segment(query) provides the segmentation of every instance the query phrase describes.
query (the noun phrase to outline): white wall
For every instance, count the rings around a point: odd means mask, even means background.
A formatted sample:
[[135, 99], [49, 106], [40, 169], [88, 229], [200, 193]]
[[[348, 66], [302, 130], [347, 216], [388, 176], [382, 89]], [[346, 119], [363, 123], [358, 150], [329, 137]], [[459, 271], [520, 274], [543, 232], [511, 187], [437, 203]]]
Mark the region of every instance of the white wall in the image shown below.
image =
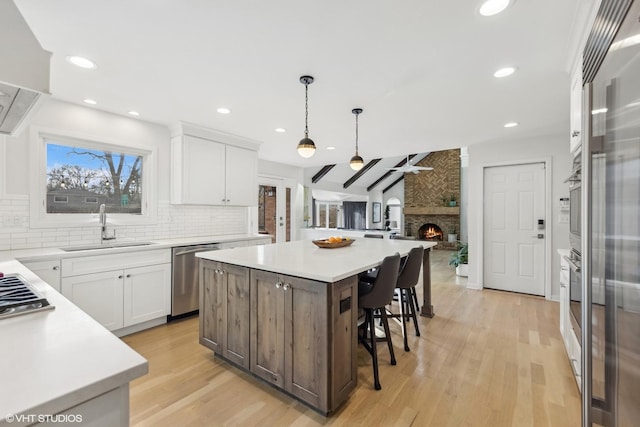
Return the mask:
[[552, 163], [551, 180], [551, 218], [547, 218], [547, 226], [546, 237], [551, 239], [551, 298], [557, 300], [559, 296], [559, 285], [558, 281], [560, 266], [557, 249], [561, 248], [565, 249], [569, 247], [568, 237], [569, 229], [568, 224], [559, 224], [559, 198], [568, 197], [569, 190], [567, 185], [564, 181], [570, 173], [571, 167], [571, 156], [569, 150], [569, 139], [567, 135], [542, 136], [520, 141], [475, 144], [468, 147], [468, 201], [467, 208], [469, 247], [469, 287], [482, 288], [481, 266], [483, 261], [481, 257], [483, 243], [480, 238], [482, 228], [481, 213], [483, 209], [483, 201], [481, 197], [483, 189], [483, 168], [488, 165], [507, 162], [520, 163], [524, 161], [536, 161], [541, 159], [550, 158]]
[[[152, 224], [116, 227], [119, 240], [147, 240], [183, 237], [246, 233], [248, 229], [248, 209], [240, 207], [222, 207], [170, 205], [170, 135], [167, 127], [100, 111], [48, 98], [31, 118], [30, 124], [55, 130], [93, 136], [98, 140], [108, 141], [123, 144], [131, 143], [157, 149], [157, 175], [149, 185], [156, 186], [158, 207], [156, 221]], [[86, 227], [37, 229], [30, 226], [29, 207], [29, 181], [34, 174], [31, 168], [29, 148], [29, 128], [16, 137], [0, 138], [0, 233], [0, 250], [64, 246], [80, 244], [96, 243], [100, 241], [100, 230], [97, 220], [95, 226]]]

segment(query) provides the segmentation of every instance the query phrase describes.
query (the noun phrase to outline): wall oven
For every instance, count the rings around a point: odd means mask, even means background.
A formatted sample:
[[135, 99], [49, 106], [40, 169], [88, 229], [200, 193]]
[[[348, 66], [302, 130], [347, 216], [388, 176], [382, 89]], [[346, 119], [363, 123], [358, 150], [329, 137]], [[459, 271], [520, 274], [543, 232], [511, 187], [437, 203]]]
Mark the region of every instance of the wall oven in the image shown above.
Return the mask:
[[569, 297], [570, 301], [569, 308], [571, 325], [577, 339], [581, 343], [581, 322], [582, 300], [581, 266], [581, 256], [579, 252], [572, 249], [569, 256], [564, 258], [570, 266], [569, 273]]
[[571, 176], [565, 181], [569, 182], [570, 189], [569, 196], [570, 217], [569, 224], [570, 236], [570, 247], [579, 254], [581, 253], [581, 210], [582, 198], [581, 194], [582, 190], [581, 179], [581, 158], [582, 154], [580, 148], [574, 158], [572, 172]]

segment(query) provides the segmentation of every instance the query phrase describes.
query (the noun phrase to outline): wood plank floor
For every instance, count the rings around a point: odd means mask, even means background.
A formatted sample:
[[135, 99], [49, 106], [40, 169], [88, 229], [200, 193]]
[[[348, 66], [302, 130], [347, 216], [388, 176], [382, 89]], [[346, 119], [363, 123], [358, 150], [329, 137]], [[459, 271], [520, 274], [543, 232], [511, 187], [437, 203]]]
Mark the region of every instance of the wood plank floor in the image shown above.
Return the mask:
[[466, 279], [456, 277], [447, 262], [450, 251], [432, 251], [433, 302], [436, 315], [433, 319], [420, 317], [421, 337], [416, 337], [409, 327], [410, 352], [403, 352], [400, 324], [390, 322], [398, 364], [391, 367], [386, 347], [379, 346], [382, 391], [373, 390], [371, 358], [360, 345], [358, 352], [358, 386], [349, 399], [336, 413], [327, 418], [253, 377], [214, 357], [212, 352], [198, 344], [198, 324], [195, 318], [175, 322], [125, 337], [124, 341], [149, 360], [149, 374], [131, 383], [131, 426], [286, 426], [354, 425], [379, 426], [578, 426], [580, 422], [580, 398], [558, 329], [558, 304], [540, 298], [489, 290], [477, 291], [466, 289]]

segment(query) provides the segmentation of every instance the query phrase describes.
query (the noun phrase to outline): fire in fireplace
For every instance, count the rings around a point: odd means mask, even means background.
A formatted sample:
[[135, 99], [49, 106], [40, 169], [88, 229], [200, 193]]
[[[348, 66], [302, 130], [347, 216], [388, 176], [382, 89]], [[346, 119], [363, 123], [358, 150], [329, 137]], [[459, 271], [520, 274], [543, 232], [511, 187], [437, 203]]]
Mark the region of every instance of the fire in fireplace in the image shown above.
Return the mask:
[[421, 226], [418, 231], [418, 238], [422, 240], [437, 241], [443, 241], [444, 234], [442, 230], [438, 225], [431, 223], [426, 223]]

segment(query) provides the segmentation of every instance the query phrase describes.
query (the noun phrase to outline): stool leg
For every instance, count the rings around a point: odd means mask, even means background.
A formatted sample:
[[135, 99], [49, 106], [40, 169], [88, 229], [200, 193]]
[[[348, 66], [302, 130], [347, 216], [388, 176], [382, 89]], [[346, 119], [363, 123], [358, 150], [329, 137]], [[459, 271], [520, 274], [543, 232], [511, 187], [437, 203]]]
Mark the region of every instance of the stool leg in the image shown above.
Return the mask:
[[378, 366], [377, 349], [376, 344], [377, 338], [375, 332], [375, 323], [372, 309], [367, 309], [367, 313], [369, 321], [368, 326], [370, 329], [371, 339], [372, 359], [374, 379], [374, 386], [376, 390], [380, 390], [381, 386], [379, 381]]
[[411, 313], [404, 310], [408, 309], [408, 304], [405, 303], [405, 299], [411, 297], [407, 293], [407, 289], [401, 288], [400, 290], [401, 298], [401, 302], [400, 306], [401, 312], [402, 327], [404, 344], [404, 351], [411, 351], [408, 345], [407, 330], [407, 316]]
[[[418, 307], [417, 302], [414, 306], [414, 301], [412, 297], [409, 299], [411, 307], [411, 313], [413, 320], [415, 328], [416, 334], [416, 336], [420, 336], [420, 333], [416, 313], [418, 309]], [[407, 290], [407, 291], [411, 293], [413, 296], [417, 298], [415, 288], [411, 288]]]
[[391, 365], [396, 365], [396, 361], [392, 343], [390, 331], [388, 323], [388, 319], [385, 310], [381, 310], [381, 317], [383, 324], [385, 332], [387, 342], [391, 358]]

